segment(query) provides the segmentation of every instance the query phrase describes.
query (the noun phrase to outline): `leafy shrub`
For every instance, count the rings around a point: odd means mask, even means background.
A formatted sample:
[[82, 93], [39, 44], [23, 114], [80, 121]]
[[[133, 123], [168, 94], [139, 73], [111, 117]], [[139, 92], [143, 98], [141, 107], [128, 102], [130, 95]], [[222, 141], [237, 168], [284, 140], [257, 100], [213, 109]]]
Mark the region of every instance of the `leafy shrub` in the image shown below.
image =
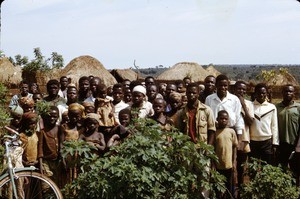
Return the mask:
[[203, 198], [202, 192], [205, 190], [210, 192], [210, 198], [215, 198], [215, 190], [225, 192], [224, 177], [215, 171], [209, 171], [208, 167], [211, 159], [217, 159], [213, 151], [213, 147], [206, 144], [204, 142], [200, 143], [202, 149], [196, 149], [189, 137], [180, 133], [176, 130], [166, 133], [161, 131], [160, 127], [149, 120], [138, 120], [138, 125], [132, 129], [135, 133], [118, 146], [113, 147], [103, 158], [100, 158], [93, 162], [88, 161], [84, 167], [89, 167], [88, 172], [82, 172], [74, 182], [69, 187], [72, 194], [66, 196], [66, 198], [155, 198]]
[[299, 197], [299, 189], [297, 190], [295, 183], [295, 178], [294, 180], [291, 173], [284, 173], [282, 168], [273, 166], [260, 161], [255, 159], [251, 159], [253, 160], [247, 164], [248, 168], [247, 174], [250, 178], [250, 182], [244, 184], [240, 192], [241, 198], [248, 199], [257, 199], [264, 198], [281, 199], [283, 198], [296, 199]]

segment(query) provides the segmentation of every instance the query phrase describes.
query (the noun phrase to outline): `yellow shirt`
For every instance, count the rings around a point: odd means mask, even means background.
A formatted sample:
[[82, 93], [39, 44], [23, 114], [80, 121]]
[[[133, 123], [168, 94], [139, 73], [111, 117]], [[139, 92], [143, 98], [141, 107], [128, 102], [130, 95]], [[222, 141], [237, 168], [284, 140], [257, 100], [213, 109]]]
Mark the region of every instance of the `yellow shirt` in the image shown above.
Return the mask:
[[216, 165], [217, 169], [224, 170], [229, 169], [233, 167], [233, 148], [237, 146], [238, 144], [236, 133], [233, 129], [229, 128], [225, 128], [223, 129], [218, 129], [216, 130], [215, 145], [215, 151], [219, 161]]

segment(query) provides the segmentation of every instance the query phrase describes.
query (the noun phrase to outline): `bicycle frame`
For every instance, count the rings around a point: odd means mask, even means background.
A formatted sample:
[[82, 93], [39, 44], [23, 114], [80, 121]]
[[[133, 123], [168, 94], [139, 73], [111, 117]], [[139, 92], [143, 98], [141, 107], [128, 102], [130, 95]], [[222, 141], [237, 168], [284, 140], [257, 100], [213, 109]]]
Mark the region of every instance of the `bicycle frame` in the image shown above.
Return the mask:
[[12, 163], [11, 154], [11, 146], [13, 142], [13, 140], [8, 140], [10, 141], [5, 141], [5, 146], [6, 152], [5, 156], [6, 156], [8, 168], [7, 169], [0, 177], [0, 180], [4, 179], [5, 177], [9, 176], [11, 183], [13, 191], [15, 198], [17, 198], [17, 189], [15, 184], [14, 177], [16, 172], [25, 171], [34, 171], [38, 170], [37, 168], [33, 166], [21, 168], [14, 168]]

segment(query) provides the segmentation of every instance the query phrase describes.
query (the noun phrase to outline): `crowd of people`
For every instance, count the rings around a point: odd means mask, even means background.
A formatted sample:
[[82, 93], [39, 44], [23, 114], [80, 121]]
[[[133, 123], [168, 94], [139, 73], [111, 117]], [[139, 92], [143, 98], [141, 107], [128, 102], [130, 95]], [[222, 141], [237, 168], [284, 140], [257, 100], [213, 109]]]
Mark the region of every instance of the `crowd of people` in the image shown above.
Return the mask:
[[[22, 157], [23, 166], [35, 165], [54, 180], [60, 187], [73, 180], [75, 174], [68, 170], [69, 166], [67, 161], [60, 163], [61, 152], [65, 141], [82, 140], [96, 147], [94, 153], [101, 156], [112, 146], [117, 145], [131, 133], [127, 128], [133, 117], [154, 119], [164, 131], [168, 131], [174, 126], [181, 132], [189, 136], [196, 147], [200, 147], [199, 142], [204, 141], [213, 146], [219, 161], [211, 163], [211, 169], [216, 169], [226, 177], [226, 187], [234, 194], [234, 187], [243, 183], [245, 169], [243, 165], [251, 157], [263, 160], [268, 164], [281, 165], [286, 169], [292, 169], [299, 187], [300, 161], [300, 138], [299, 134], [300, 114], [300, 104], [295, 101], [295, 87], [291, 85], [282, 85], [282, 101], [275, 105], [271, 103], [268, 86], [263, 83], [258, 83], [250, 99], [246, 99], [247, 95], [247, 83], [243, 81], [236, 81], [233, 91], [229, 92], [229, 78], [223, 74], [216, 77], [207, 75], [203, 84], [193, 82], [189, 77], [169, 83], [157, 83], [154, 77], [148, 76], [142, 81], [131, 81], [127, 79], [112, 86], [105, 85], [100, 77], [84, 76], [79, 79], [78, 86], [71, 84], [69, 78], [64, 76], [57, 80], [49, 80], [47, 84], [47, 93], [45, 97], [39, 90], [37, 83], [29, 84], [25, 81], [20, 82], [20, 92], [12, 97], [9, 106], [12, 118], [10, 126], [21, 133], [22, 146], [24, 150]], [[46, 102], [50, 105], [48, 111], [40, 113], [36, 105], [40, 102]], [[237, 172], [237, 180], [233, 179], [233, 172]]]

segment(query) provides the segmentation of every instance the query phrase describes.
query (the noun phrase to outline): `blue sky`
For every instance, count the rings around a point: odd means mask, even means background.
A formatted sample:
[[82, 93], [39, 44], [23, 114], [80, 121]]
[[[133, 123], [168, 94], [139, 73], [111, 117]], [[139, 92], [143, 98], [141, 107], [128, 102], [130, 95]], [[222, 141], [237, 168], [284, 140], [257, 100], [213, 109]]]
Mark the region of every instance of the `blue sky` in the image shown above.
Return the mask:
[[201, 64], [300, 64], [300, 3], [294, 0], [144, 0], [5, 0], [2, 5], [1, 49], [8, 56], [19, 54], [33, 58], [33, 51], [34, 47], [40, 47], [43, 54], [48, 58], [53, 51], [63, 55], [66, 64], [74, 58], [83, 55], [90, 55], [98, 59], [107, 69], [132, 67], [135, 59], [137, 65], [143, 68], [161, 65], [168, 67], [180, 62], [189, 61]]

